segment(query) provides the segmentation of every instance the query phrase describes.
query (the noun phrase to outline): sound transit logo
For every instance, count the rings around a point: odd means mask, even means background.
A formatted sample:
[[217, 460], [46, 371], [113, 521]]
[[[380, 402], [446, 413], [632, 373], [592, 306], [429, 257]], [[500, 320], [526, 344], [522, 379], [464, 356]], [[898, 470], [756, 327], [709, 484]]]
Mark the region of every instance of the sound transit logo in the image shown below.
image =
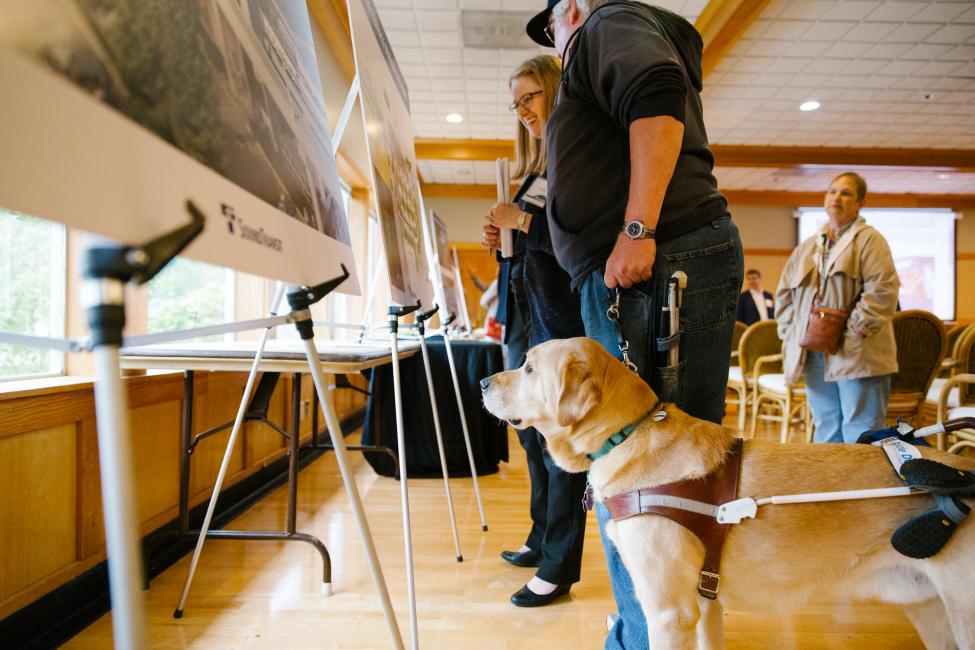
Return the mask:
[[234, 235], [239, 233], [240, 238], [253, 242], [270, 249], [279, 252], [283, 251], [283, 243], [281, 239], [272, 236], [268, 234], [261, 228], [255, 229], [244, 224], [243, 220], [236, 215], [233, 207], [225, 203], [221, 203], [221, 211], [226, 220], [228, 230], [229, 234]]

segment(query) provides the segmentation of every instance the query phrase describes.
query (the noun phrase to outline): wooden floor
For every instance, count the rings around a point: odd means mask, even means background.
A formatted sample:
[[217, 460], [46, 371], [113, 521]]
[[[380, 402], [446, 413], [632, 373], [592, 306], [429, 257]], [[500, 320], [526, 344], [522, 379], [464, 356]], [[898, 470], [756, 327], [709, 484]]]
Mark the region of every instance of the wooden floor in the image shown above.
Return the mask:
[[[328, 648], [367, 649], [392, 647], [333, 455], [328, 454], [301, 472], [298, 529], [318, 535], [328, 546], [333, 562], [334, 595], [328, 599], [319, 595], [320, 557], [310, 546], [301, 543], [209, 541], [205, 548], [182, 620], [171, 618], [188, 565], [188, 555], [152, 582], [147, 601], [152, 648]], [[589, 516], [581, 582], [574, 586], [569, 597], [544, 608], [518, 609], [507, 600], [531, 575], [531, 570], [513, 567], [498, 558], [502, 549], [518, 549], [528, 531], [528, 480], [523, 452], [513, 434], [510, 439], [511, 463], [479, 481], [490, 530], [482, 533], [470, 478], [451, 480], [465, 562], [456, 563], [441, 480], [411, 480], [409, 484], [412, 515], [420, 644], [426, 649], [601, 649], [607, 614], [614, 609], [595, 517]], [[789, 616], [764, 616], [734, 612], [726, 614], [727, 648], [923, 648], [900, 608], [862, 605], [811, 606]], [[357, 479], [407, 648], [409, 637], [398, 482], [376, 476], [359, 455], [354, 454]], [[235, 521], [235, 528], [283, 527], [287, 493], [281, 487]], [[111, 648], [111, 617], [107, 614], [68, 643], [69, 648]]]

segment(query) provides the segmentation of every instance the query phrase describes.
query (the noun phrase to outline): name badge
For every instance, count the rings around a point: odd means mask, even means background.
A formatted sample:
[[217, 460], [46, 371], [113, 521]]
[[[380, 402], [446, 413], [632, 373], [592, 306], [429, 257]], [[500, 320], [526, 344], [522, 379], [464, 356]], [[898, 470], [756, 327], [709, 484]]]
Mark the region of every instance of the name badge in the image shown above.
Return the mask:
[[547, 202], [547, 180], [542, 177], [537, 177], [521, 198], [527, 203], [543, 209]]

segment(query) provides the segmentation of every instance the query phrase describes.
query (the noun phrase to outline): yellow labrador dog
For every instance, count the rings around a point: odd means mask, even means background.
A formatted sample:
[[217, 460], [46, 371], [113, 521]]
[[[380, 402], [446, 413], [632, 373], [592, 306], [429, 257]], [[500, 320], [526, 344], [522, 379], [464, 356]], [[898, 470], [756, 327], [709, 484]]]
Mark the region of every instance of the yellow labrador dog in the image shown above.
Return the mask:
[[[704, 556], [704, 546], [692, 532], [662, 516], [644, 515], [609, 523], [607, 529], [632, 579], [648, 624], [652, 649], [722, 647], [721, 610], [781, 611], [799, 606], [814, 597], [818, 601], [876, 600], [901, 604], [928, 648], [975, 648], [975, 524], [967, 520], [939, 553], [927, 560], [908, 559], [891, 548], [891, 533], [911, 517], [934, 507], [928, 494], [867, 500], [760, 506], [756, 517], [731, 526], [722, 554], [720, 587], [717, 602], [702, 597], [696, 590]], [[588, 459], [614, 433], [639, 420], [658, 402], [651, 388], [589, 338], [550, 341], [531, 350], [522, 369], [499, 373], [482, 381], [484, 406], [494, 415], [519, 427], [533, 426], [544, 435], [552, 458], [567, 472], [587, 471], [597, 499], [705, 475], [721, 464], [735, 436], [734, 430], [690, 417], [673, 405], [667, 405], [665, 420], [644, 419], [624, 442], [593, 462]], [[867, 445], [822, 445], [782, 444], [756, 440], [745, 441], [738, 497], [752, 497], [902, 486], [881, 450]], [[962, 458], [925, 448], [925, 457], [968, 470], [974, 464]]]

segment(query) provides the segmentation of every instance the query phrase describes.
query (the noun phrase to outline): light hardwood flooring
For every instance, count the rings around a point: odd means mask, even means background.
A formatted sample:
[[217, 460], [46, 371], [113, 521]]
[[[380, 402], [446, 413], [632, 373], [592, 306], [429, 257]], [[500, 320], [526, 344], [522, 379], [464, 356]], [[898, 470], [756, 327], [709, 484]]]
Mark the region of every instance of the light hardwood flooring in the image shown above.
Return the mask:
[[[318, 554], [305, 543], [207, 541], [182, 620], [172, 616], [188, 565], [188, 555], [154, 580], [146, 596], [152, 648], [324, 648], [367, 649], [392, 647], [333, 455], [327, 453], [300, 474], [298, 529], [321, 537], [332, 556], [334, 595], [329, 598], [318, 595], [321, 566]], [[523, 453], [513, 433], [509, 441], [511, 461], [499, 473], [479, 479], [490, 531], [482, 532], [470, 478], [451, 480], [464, 560], [456, 563], [441, 480], [409, 480], [412, 517], [420, 645], [425, 649], [602, 649], [607, 614], [614, 609], [595, 517], [589, 516], [581, 582], [574, 586], [569, 597], [543, 608], [518, 609], [507, 600], [531, 575], [531, 570], [512, 567], [498, 557], [502, 549], [518, 549], [528, 531], [528, 478]], [[814, 605], [786, 617], [730, 612], [725, 616], [727, 648], [923, 648], [901, 609], [886, 605]], [[410, 647], [398, 482], [375, 475], [359, 454], [353, 454], [356, 475], [406, 646]], [[286, 490], [279, 488], [235, 521], [235, 528], [284, 527]], [[70, 648], [111, 648], [111, 616], [107, 614], [66, 644]]]

